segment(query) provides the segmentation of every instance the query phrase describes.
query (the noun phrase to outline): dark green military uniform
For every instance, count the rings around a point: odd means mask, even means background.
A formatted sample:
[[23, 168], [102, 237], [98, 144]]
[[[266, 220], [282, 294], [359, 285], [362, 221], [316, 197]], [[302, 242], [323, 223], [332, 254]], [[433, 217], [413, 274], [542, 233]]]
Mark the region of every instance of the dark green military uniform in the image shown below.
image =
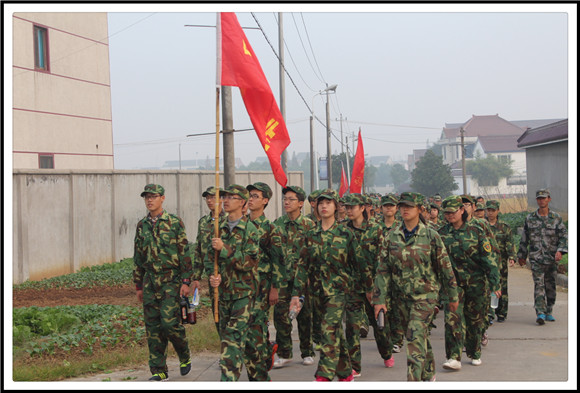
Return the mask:
[[[490, 300], [488, 286], [491, 285], [491, 291], [499, 291], [499, 273], [493, 255], [491, 243], [479, 223], [471, 222], [464, 222], [460, 229], [456, 229], [449, 223], [443, 226], [439, 231], [448, 252], [458, 284], [459, 306], [455, 312], [450, 311], [446, 306], [445, 315], [445, 343], [447, 359], [452, 359], [460, 361], [462, 349], [465, 342], [466, 354], [470, 359], [481, 359], [481, 340]], [[451, 196], [443, 200], [443, 211], [448, 212], [456, 212], [462, 205], [461, 197]]]
[[[144, 319], [147, 335], [147, 340], [149, 351], [149, 366], [152, 374], [168, 373], [166, 361], [168, 340], [172, 343], [181, 363], [187, 363], [191, 357], [186, 337], [185, 328], [181, 323], [180, 308], [180, 289], [184, 281], [190, 282], [193, 271], [189, 248], [184, 225], [180, 218], [163, 210], [159, 216], [153, 218], [149, 215], [141, 220], [137, 225], [134, 241], [134, 265], [133, 279], [137, 288], [143, 290]], [[146, 186], [141, 196], [147, 193], [157, 193], [164, 196], [163, 187], [151, 184]]]

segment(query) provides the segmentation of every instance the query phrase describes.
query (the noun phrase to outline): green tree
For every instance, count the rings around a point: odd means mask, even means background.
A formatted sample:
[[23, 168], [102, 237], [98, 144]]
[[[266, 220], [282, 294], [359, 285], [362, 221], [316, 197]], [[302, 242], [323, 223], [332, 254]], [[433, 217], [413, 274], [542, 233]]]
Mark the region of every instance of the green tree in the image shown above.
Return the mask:
[[491, 155], [484, 158], [478, 155], [474, 160], [466, 161], [466, 172], [470, 174], [477, 182], [480, 187], [498, 186], [500, 179], [510, 177], [513, 173], [511, 166], [512, 161], [508, 161], [500, 160], [496, 157]]
[[427, 196], [438, 193], [442, 196], [446, 196], [450, 195], [452, 191], [458, 189], [458, 185], [456, 184], [452, 175], [450, 166], [443, 164], [443, 160], [441, 156], [436, 155], [433, 150], [428, 150], [425, 154], [417, 163], [415, 168], [412, 172], [412, 180], [410, 185], [413, 190]]
[[396, 190], [397, 189], [398, 189], [400, 185], [401, 185], [408, 181], [410, 177], [410, 173], [400, 164], [393, 164], [391, 172], [392, 182]]

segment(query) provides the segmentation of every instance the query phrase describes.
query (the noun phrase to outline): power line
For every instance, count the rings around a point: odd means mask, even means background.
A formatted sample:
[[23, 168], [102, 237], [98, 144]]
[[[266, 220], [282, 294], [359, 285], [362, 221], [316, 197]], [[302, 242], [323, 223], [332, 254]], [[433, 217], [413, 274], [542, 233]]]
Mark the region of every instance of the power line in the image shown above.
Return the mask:
[[315, 76], [323, 83], [324, 83], [323, 79], [322, 79], [317, 75], [313, 65], [308, 54], [301, 36], [293, 13], [292, 12], [292, 16], [295, 27], [301, 44], [307, 59], [310, 66], [314, 72]]
[[301, 17], [304, 27], [308, 41], [314, 60], [322, 78], [325, 84], [326, 84], [325, 79], [321, 71], [317, 61], [316, 58], [314, 51], [313, 51], [311, 43], [304, 19], [302, 13], [300, 13]]

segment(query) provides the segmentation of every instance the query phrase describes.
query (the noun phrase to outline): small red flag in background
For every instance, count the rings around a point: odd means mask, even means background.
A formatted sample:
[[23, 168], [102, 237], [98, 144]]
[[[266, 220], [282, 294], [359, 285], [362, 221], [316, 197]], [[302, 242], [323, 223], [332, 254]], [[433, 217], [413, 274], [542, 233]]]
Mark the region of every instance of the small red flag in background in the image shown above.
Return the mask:
[[283, 188], [287, 185], [287, 177], [280, 163], [282, 153], [290, 143], [290, 138], [284, 120], [259, 62], [234, 13], [220, 13], [219, 17], [218, 38], [218, 45], [222, 45], [218, 53], [222, 61], [218, 60], [218, 67], [221, 66], [221, 74], [219, 69], [218, 71], [220, 85], [239, 87], [246, 109], [259, 139], [267, 155], [276, 180]]
[[342, 164], [341, 182], [339, 190], [339, 197], [342, 197], [348, 189], [348, 182], [346, 174], [344, 169], [344, 165]]
[[359, 128], [357, 148], [354, 161], [350, 187], [350, 193], [352, 194], [356, 193], [360, 194], [362, 190], [362, 187], [364, 179], [364, 171], [365, 167], [364, 156], [364, 151], [362, 137], [360, 128]]

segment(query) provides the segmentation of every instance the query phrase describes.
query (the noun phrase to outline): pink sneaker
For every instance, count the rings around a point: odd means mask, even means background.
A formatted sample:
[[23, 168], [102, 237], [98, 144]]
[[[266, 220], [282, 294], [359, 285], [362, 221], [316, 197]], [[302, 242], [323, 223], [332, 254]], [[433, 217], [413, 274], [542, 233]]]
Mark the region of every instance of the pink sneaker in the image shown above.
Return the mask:
[[315, 382], [328, 382], [331, 380], [327, 378], [326, 377], [318, 376], [317, 376], [315, 380]]
[[390, 358], [384, 361], [384, 363], [385, 367], [390, 368], [394, 367], [395, 361], [393, 356], [390, 357]]
[[338, 381], [345, 382], [350, 382], [354, 381], [354, 377], [352, 373], [347, 377], [343, 378], [339, 378]]

